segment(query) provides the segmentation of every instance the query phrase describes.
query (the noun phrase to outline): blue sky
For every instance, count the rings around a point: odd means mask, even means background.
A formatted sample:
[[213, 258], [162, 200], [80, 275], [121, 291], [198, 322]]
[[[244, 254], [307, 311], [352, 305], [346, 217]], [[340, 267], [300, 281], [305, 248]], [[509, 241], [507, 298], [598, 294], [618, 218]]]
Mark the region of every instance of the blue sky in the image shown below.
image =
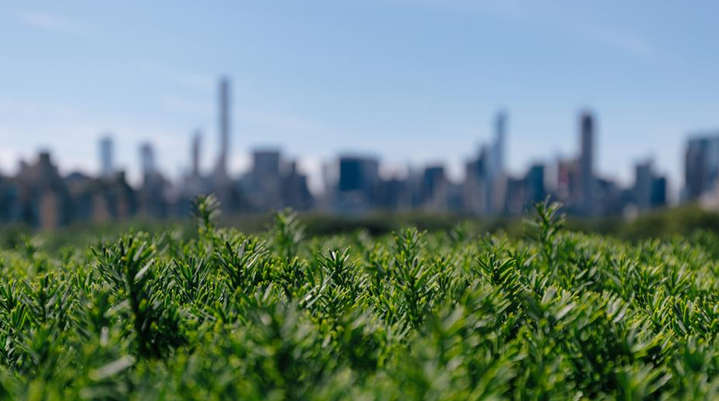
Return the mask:
[[593, 109], [598, 120], [598, 168], [602, 175], [630, 182], [634, 161], [653, 155], [660, 171], [668, 173], [675, 189], [681, 184], [683, 143], [688, 133], [719, 128], [719, 24], [719, 2], [623, 1], [580, 2], [574, 1], [469, 0], [139, 1], [110, 2], [68, 1], [3, 1], [0, 10], [0, 171], [11, 172], [21, 157], [31, 158], [39, 148], [49, 148], [65, 172], [76, 168], [97, 172], [97, 140], [103, 132], [113, 132], [119, 164], [137, 177], [139, 141], [152, 140], [161, 167], [175, 177], [188, 166], [190, 133], [196, 128], [204, 130], [203, 164], [209, 169], [216, 154], [216, 80], [222, 73], [231, 76], [233, 84], [232, 168], [237, 172], [246, 167], [248, 150], [257, 145], [278, 145], [316, 177], [320, 163], [347, 149], [376, 153], [392, 168], [445, 160], [457, 176], [462, 162], [475, 153], [479, 144], [490, 138], [493, 114], [502, 107], [509, 111], [508, 161], [511, 172], [522, 173], [530, 161], [551, 160], [557, 153], [574, 154], [577, 147], [577, 113], [584, 108]]

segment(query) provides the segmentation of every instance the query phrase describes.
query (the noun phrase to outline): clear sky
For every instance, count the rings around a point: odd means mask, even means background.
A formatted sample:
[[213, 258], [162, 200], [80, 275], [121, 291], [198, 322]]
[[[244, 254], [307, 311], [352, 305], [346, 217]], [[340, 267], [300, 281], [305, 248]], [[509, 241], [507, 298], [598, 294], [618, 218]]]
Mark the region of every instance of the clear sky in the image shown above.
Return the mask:
[[174, 177], [188, 167], [190, 133], [198, 127], [204, 131], [203, 163], [208, 169], [215, 157], [217, 144], [216, 79], [226, 73], [233, 81], [233, 129], [231, 158], [234, 172], [246, 167], [248, 150], [257, 145], [280, 145], [286, 154], [300, 158], [304, 167], [316, 176], [321, 160], [330, 160], [338, 151], [355, 150], [375, 153], [392, 166], [445, 161], [457, 175], [462, 163], [490, 138], [493, 114], [502, 107], [509, 111], [508, 161], [511, 172], [522, 173], [530, 161], [551, 160], [557, 153], [573, 154], [578, 146], [577, 115], [582, 108], [592, 108], [598, 120], [597, 163], [601, 175], [631, 181], [634, 162], [652, 155], [660, 171], [668, 173], [674, 190], [681, 184], [683, 144], [688, 133], [719, 128], [719, 4], [715, 1], [586, 1], [455, 0], [139, 1], [0, 1], [0, 171], [12, 172], [19, 158], [32, 158], [38, 149], [50, 149], [64, 171], [75, 169], [98, 172], [97, 140], [104, 131], [114, 133], [118, 163], [137, 176], [139, 141], [150, 140], [155, 144], [159, 165]]

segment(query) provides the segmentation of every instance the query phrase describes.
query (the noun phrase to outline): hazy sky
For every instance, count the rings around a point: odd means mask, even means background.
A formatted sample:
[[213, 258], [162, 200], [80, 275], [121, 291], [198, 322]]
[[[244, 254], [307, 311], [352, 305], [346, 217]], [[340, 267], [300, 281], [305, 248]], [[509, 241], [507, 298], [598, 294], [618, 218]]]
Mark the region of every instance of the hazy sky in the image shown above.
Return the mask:
[[459, 0], [139, 1], [9, 1], [0, 2], [0, 171], [14, 171], [18, 158], [31, 158], [41, 148], [50, 149], [64, 171], [78, 168], [93, 172], [98, 170], [97, 141], [102, 132], [113, 132], [118, 163], [137, 176], [139, 141], [152, 140], [161, 168], [175, 176], [188, 167], [190, 134], [197, 127], [204, 131], [203, 163], [208, 169], [217, 154], [216, 91], [218, 75], [226, 74], [233, 79], [232, 165], [235, 172], [246, 166], [248, 150], [257, 145], [280, 145], [289, 156], [300, 157], [306, 169], [316, 173], [321, 160], [330, 160], [338, 151], [355, 150], [375, 153], [394, 166], [446, 161], [454, 171], [490, 137], [494, 112], [503, 107], [509, 111], [508, 161], [511, 172], [522, 173], [530, 161], [552, 159], [557, 153], [574, 154], [577, 147], [577, 114], [584, 107], [594, 110], [598, 121], [598, 169], [605, 176], [631, 181], [634, 161], [653, 155], [659, 170], [670, 174], [672, 187], [680, 186], [682, 145], [688, 133], [719, 127], [719, 26], [717, 1], [579, 1]]

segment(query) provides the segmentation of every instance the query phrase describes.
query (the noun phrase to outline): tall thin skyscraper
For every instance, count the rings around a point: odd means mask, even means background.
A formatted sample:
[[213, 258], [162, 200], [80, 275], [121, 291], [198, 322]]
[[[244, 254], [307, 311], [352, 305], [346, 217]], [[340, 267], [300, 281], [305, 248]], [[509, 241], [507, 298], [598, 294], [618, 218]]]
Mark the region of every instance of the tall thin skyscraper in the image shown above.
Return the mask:
[[100, 160], [100, 168], [101, 176], [106, 177], [110, 177], [114, 173], [113, 156], [113, 141], [110, 136], [106, 136], [101, 139], [99, 144]]
[[500, 175], [504, 173], [505, 169], [505, 158], [506, 136], [507, 114], [505, 111], [500, 111], [497, 115], [495, 121], [495, 132], [494, 155], [493, 157], [495, 174]]
[[140, 151], [140, 159], [142, 172], [144, 181], [147, 182], [150, 177], [156, 172], [155, 158], [154, 149], [151, 143], [145, 142], [140, 145], [139, 153]]
[[229, 78], [225, 77], [222, 77], [219, 84], [219, 122], [220, 144], [218, 163], [216, 171], [218, 178], [227, 178], [227, 169], [230, 141], [231, 122], [230, 115], [231, 91]]
[[192, 167], [192, 176], [197, 178], [200, 174], [200, 157], [201, 145], [202, 133], [199, 129], [195, 131], [192, 141], [191, 153]]
[[652, 186], [654, 178], [652, 160], [650, 159], [635, 164], [635, 179], [633, 191], [634, 193], [634, 199], [638, 208], [643, 211], [652, 208]]
[[579, 164], [581, 199], [583, 213], [590, 215], [595, 212], [595, 199], [594, 188], [595, 184], [594, 167], [594, 145], [595, 125], [593, 115], [588, 111], [583, 111], [580, 116], [580, 132], [581, 138]]
[[495, 214], [500, 213], [503, 207], [506, 187], [505, 184], [505, 149], [506, 145], [507, 113], [504, 111], [499, 111], [495, 117], [494, 124], [495, 137], [489, 148], [487, 155], [487, 189], [485, 193], [486, 214]]

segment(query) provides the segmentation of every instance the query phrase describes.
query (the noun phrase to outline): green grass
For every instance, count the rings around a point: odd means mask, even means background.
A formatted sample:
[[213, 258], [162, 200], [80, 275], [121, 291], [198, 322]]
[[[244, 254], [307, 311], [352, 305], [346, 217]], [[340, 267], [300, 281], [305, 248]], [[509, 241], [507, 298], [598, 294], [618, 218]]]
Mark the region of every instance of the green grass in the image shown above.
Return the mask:
[[148, 233], [132, 232], [88, 248], [73, 245], [51, 253], [27, 241], [0, 252], [0, 398], [24, 400], [128, 399], [159, 400], [191, 399], [196, 400], [446, 400], [719, 399], [719, 266], [716, 261], [719, 237], [707, 232], [636, 242], [566, 230], [554, 207], [539, 205], [536, 217], [525, 224], [521, 235], [483, 234], [467, 223], [431, 233], [409, 228], [371, 237], [364, 230], [342, 235], [306, 236], [304, 226], [291, 212], [277, 215], [270, 229], [254, 235], [216, 226], [212, 201], [199, 199], [194, 226]]

